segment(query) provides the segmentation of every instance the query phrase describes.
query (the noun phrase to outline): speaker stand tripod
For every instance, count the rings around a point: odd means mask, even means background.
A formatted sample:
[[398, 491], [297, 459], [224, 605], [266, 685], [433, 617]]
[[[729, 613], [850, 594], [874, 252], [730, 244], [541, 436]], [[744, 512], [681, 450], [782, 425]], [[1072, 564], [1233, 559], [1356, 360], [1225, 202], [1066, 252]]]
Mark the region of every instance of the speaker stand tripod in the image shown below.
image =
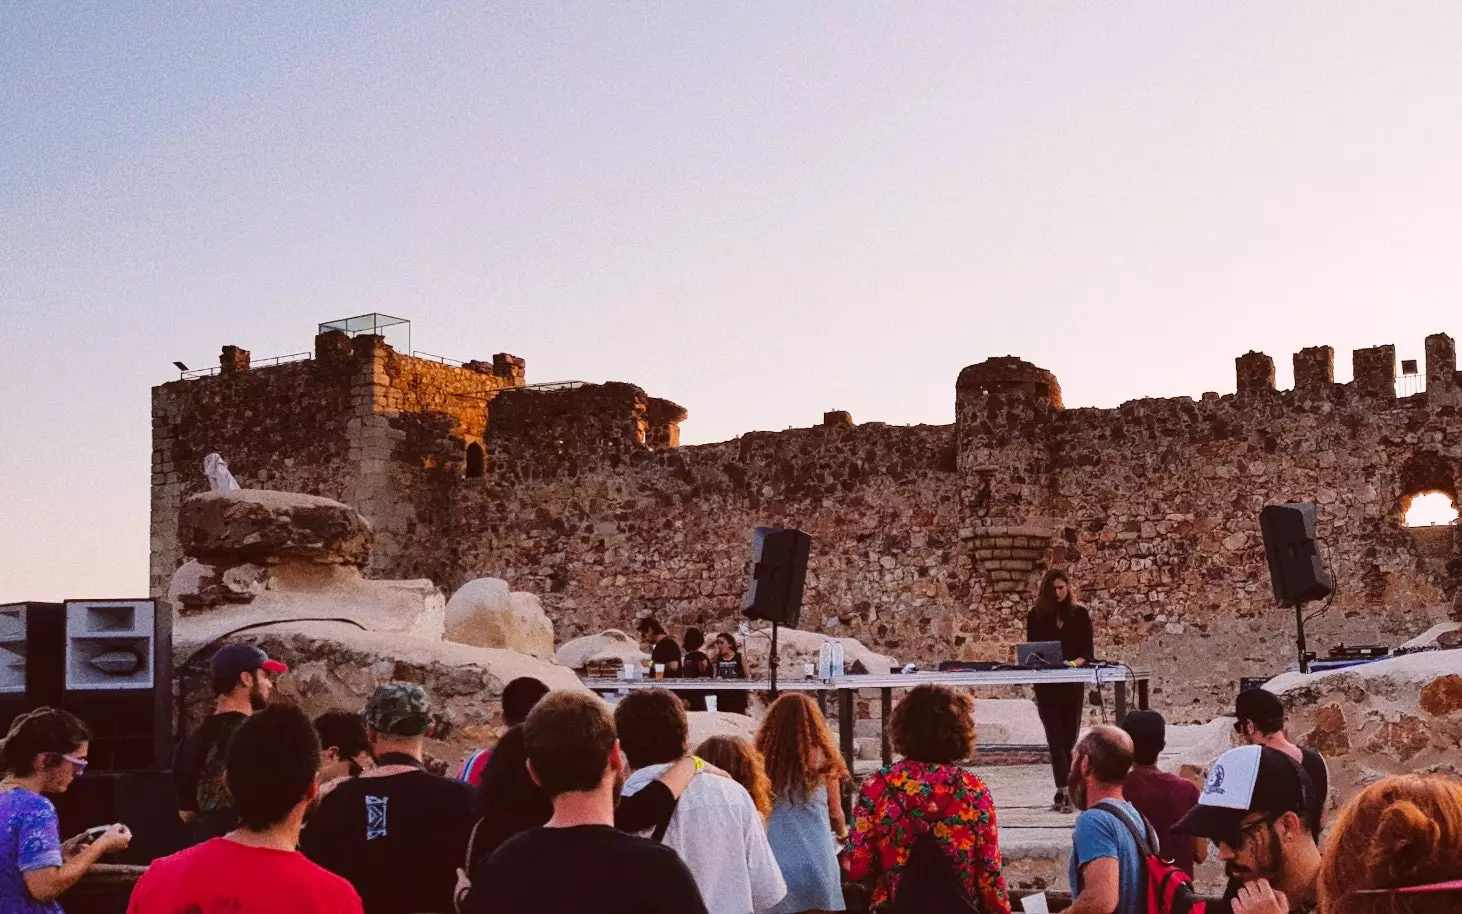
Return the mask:
[[1295, 606], [1297, 632], [1298, 666], [1300, 674], [1308, 674], [1310, 670], [1306, 639], [1304, 609], [1305, 601], [1298, 601]]

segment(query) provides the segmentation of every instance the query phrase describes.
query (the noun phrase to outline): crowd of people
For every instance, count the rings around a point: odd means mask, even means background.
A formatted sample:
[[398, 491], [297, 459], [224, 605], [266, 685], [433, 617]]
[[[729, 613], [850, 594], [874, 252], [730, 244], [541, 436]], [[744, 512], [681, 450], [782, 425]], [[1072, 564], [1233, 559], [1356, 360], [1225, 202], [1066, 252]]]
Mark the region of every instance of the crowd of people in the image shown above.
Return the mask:
[[[686, 702], [667, 689], [637, 689], [612, 705], [584, 691], [552, 691], [534, 679], [514, 680], [502, 693], [506, 731], [495, 745], [470, 755], [456, 778], [429, 771], [424, 747], [436, 720], [430, 696], [420, 685], [394, 681], [378, 686], [359, 712], [329, 712], [312, 721], [296, 708], [268, 700], [284, 666], [249, 644], [229, 644], [213, 655], [214, 713], [181, 742], [176, 763], [180, 815], [192, 832], [192, 847], [154, 862], [132, 890], [128, 914], [224, 911], [294, 914], [515, 914], [592, 911], [614, 914], [783, 914], [843, 911], [1010, 914], [1013, 902], [1003, 872], [996, 803], [982, 778], [967, 765], [975, 745], [972, 697], [941, 686], [917, 685], [900, 698], [887, 724], [899, 760], [855, 784], [817, 703], [796, 691], [772, 700], [751, 739], [719, 735], [691, 749]], [[1462, 782], [1440, 774], [1389, 778], [1368, 786], [1340, 812], [1322, 841], [1329, 778], [1323, 758], [1286, 737], [1283, 706], [1273, 694], [1256, 689], [1237, 698], [1235, 733], [1245, 744], [1218, 757], [1203, 788], [1157, 769], [1166, 723], [1156, 712], [1132, 712], [1119, 726], [1095, 726], [1076, 739], [1056, 803], [1076, 808], [1069, 872], [1073, 914], [1146, 914], [1155, 859], [1188, 875], [1212, 851], [1230, 876], [1228, 891], [1207, 911], [1240, 914], [1434, 914], [1461, 910]], [[62, 842], [49, 794], [62, 793], [85, 767], [89, 737], [84, 723], [66, 712], [43, 708], [17, 718], [0, 750], [0, 914], [49, 914], [62, 910], [55, 900], [106, 854], [127, 847], [131, 833], [116, 824]], [[698, 646], [660, 662], [699, 667]], [[739, 665], [734, 639], [716, 653]], [[844, 818], [844, 791], [852, 792], [851, 817]]]

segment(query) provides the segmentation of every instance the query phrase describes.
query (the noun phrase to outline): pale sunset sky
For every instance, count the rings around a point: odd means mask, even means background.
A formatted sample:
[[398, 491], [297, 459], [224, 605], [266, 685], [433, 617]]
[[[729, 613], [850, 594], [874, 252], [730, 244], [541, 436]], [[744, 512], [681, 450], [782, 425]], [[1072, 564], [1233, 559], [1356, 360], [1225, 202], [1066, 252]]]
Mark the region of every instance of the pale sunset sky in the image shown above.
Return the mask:
[[1338, 380], [1349, 380], [1351, 349], [1386, 343], [1419, 360], [1425, 334], [1462, 332], [1462, 3], [1355, 3], [613, 3], [152, 4], [0, 2], [0, 601], [144, 595], [147, 581], [151, 386], [177, 378], [171, 361], [214, 366], [222, 344], [242, 345], [258, 359], [310, 349], [317, 322], [378, 310], [412, 319], [414, 348], [464, 360], [506, 351], [526, 358], [530, 382], [627, 380], [688, 407], [685, 443], [724, 440], [747, 431], [814, 425], [825, 409], [849, 409], [858, 421], [951, 423], [958, 370], [992, 355], [1017, 354], [1057, 373], [1068, 406], [1114, 406], [1127, 399], [1234, 391], [1234, 357], [1254, 348], [1272, 354], [1288, 387], [1290, 354], [1307, 345], [1335, 346]]

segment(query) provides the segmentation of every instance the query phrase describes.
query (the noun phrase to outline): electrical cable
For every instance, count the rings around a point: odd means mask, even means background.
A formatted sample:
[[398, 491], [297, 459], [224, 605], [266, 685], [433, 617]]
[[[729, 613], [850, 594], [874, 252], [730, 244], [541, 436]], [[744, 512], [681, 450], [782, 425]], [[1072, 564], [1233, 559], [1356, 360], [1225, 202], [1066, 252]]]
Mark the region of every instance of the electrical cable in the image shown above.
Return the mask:
[[1335, 570], [1328, 544], [1321, 540], [1319, 544], [1324, 553], [1325, 565], [1330, 569], [1334, 585], [1331, 593], [1324, 603], [1319, 609], [1304, 617], [1303, 622], [1306, 624], [1328, 611], [1341, 590], [1341, 581]]

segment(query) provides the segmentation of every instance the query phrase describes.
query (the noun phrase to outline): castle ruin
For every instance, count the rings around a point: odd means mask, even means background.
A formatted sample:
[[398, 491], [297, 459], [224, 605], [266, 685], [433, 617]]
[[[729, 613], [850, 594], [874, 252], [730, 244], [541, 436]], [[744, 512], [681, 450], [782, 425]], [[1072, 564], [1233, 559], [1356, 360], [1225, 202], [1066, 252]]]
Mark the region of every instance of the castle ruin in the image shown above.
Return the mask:
[[1064, 408], [1055, 375], [1014, 357], [990, 358], [958, 374], [953, 425], [854, 424], [847, 412], [828, 412], [817, 427], [747, 434], [719, 444], [679, 447], [683, 408], [626, 383], [526, 386], [524, 360], [504, 354], [458, 366], [397, 352], [378, 336], [318, 335], [312, 359], [254, 368], [246, 351], [225, 346], [217, 375], [162, 384], [153, 390], [151, 591], [161, 597], [180, 562], [176, 517], [183, 498], [207, 487], [198, 467], [210, 451], [225, 454], [243, 486], [322, 495], [357, 506], [377, 531], [371, 572], [387, 578], [429, 578], [448, 589], [488, 574], [540, 595], [561, 640], [617, 626], [652, 611], [674, 628], [734, 629], [747, 577], [752, 529], [760, 524], [797, 526], [814, 536], [801, 627], [851, 637], [900, 660], [1009, 659], [1040, 577], [1048, 566], [1068, 569], [1096, 624], [1098, 653], [1154, 672], [1153, 704], [1180, 719], [1204, 719], [1230, 703], [1241, 677], [1276, 675], [1294, 661], [1294, 615], [1273, 604], [1257, 517], [1265, 503], [1315, 501], [1324, 554], [1340, 586], [1331, 608], [1310, 624], [1310, 646], [1399, 642], [1462, 610], [1462, 545], [1455, 526], [1407, 529], [1401, 519], [1410, 497], [1431, 490], [1457, 497], [1462, 480], [1462, 382], [1451, 337], [1439, 334], [1425, 340], [1424, 390], [1398, 397], [1395, 347], [1357, 350], [1352, 383], [1336, 384], [1330, 347], [1307, 348], [1294, 356], [1294, 390], [1276, 390], [1274, 360], [1260, 352], [1240, 356], [1235, 394], [1130, 401], [1114, 409]]

